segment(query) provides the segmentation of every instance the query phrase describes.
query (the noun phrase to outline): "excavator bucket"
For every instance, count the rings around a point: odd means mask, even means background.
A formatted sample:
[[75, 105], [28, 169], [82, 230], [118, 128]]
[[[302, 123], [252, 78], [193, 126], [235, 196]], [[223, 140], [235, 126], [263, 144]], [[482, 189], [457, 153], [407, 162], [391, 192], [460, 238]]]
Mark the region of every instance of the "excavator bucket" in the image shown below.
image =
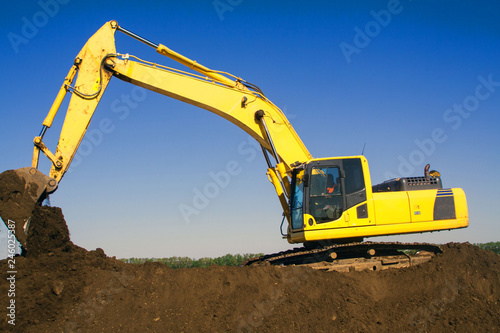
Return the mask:
[[25, 251], [27, 249], [26, 238], [27, 232], [32, 214], [36, 206], [40, 204], [48, 195], [56, 190], [57, 186], [57, 181], [45, 175], [35, 168], [29, 167], [6, 171], [0, 174], [0, 216], [5, 224], [15, 235]]

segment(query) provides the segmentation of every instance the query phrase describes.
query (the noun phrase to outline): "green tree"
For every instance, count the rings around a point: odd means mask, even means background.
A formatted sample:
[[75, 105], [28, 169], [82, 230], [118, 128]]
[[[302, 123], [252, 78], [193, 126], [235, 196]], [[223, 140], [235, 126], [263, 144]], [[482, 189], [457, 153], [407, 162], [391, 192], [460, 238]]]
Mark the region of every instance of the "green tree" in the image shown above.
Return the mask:
[[500, 242], [489, 242], [487, 243], [478, 243], [474, 244], [482, 249], [487, 250], [489, 250], [497, 254], [500, 254]]

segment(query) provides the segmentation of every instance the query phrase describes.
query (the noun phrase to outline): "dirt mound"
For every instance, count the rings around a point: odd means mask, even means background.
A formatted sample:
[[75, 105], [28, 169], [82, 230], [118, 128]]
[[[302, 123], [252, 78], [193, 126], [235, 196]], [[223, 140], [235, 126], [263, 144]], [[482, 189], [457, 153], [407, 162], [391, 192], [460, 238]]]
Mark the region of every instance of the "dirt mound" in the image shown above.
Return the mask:
[[[26, 257], [15, 257], [15, 296], [4, 297], [13, 286], [10, 280], [2, 279], [0, 284], [1, 308], [5, 311], [11, 300], [15, 300], [15, 327], [8, 323], [9, 317], [5, 315], [0, 324], [0, 331], [35, 332], [140, 332], [297, 332], [301, 331], [324, 332], [445, 332], [500, 331], [500, 261], [498, 255], [467, 244], [449, 244], [443, 247], [443, 253], [423, 265], [397, 270], [341, 273], [316, 271], [301, 267], [214, 267], [203, 269], [172, 269], [157, 263], [138, 265], [125, 264], [113, 258], [107, 257], [102, 250], [89, 251], [71, 244], [60, 208], [38, 207], [32, 217], [33, 231], [29, 236], [33, 243]], [[10, 270], [7, 259], [0, 262], [5, 272]]]

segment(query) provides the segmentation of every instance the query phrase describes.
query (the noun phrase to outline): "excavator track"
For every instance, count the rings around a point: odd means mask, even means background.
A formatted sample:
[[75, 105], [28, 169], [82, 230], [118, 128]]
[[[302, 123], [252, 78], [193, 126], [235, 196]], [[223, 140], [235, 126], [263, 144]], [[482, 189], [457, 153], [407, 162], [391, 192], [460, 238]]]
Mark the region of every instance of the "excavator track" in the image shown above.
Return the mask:
[[263, 265], [271, 265], [288, 266], [292, 265], [301, 266], [306, 266], [319, 270], [344, 272], [368, 270], [383, 270], [391, 268], [400, 268], [414, 266], [420, 264], [429, 260], [437, 254], [442, 252], [438, 245], [426, 243], [375, 242], [357, 242], [353, 243], [332, 245], [314, 249], [307, 249], [303, 247], [250, 259], [241, 264], [242, 266]]

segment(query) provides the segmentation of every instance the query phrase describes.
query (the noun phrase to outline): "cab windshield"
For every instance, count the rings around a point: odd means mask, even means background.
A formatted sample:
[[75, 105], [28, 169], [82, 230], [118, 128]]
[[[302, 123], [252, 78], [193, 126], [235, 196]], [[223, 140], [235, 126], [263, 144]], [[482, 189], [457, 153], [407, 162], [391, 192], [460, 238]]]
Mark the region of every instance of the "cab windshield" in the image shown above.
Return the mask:
[[343, 209], [342, 189], [340, 179], [340, 172], [339, 167], [313, 167], [310, 179], [308, 214], [312, 215], [316, 221], [316, 223], [319, 223], [336, 220], [342, 215]]

